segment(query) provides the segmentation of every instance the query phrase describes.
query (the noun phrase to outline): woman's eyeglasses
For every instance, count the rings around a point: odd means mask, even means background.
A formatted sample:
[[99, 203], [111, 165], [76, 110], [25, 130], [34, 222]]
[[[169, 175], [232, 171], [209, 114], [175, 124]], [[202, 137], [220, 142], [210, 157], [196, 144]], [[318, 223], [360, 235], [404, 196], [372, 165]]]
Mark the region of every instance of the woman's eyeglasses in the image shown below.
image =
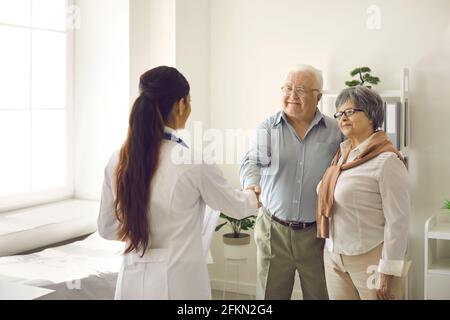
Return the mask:
[[352, 109], [348, 109], [342, 112], [337, 112], [333, 115], [336, 120], [340, 120], [340, 119], [344, 114], [347, 118], [348, 117], [352, 115], [356, 112], [364, 112], [364, 110], [362, 109], [354, 108], [350, 108]]

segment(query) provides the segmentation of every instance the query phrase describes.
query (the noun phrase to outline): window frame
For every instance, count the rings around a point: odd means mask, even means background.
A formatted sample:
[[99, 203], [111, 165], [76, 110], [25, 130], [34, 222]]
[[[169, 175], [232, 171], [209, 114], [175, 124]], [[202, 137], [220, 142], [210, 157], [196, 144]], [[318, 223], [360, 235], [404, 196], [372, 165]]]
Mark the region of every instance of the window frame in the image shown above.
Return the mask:
[[[53, 188], [41, 191], [33, 191], [3, 196], [0, 196], [0, 214], [9, 211], [70, 199], [74, 197], [74, 146], [74, 91], [75, 85], [74, 81], [75, 73], [74, 57], [75, 47], [75, 29], [66, 27], [65, 33], [66, 37], [66, 97], [65, 101], [66, 123], [66, 130], [65, 135], [66, 139], [66, 182], [65, 186]], [[24, 26], [5, 23], [0, 23], [0, 25], [5, 26], [19, 27], [31, 30], [47, 30], [49, 29], [37, 28], [31, 26]], [[75, 0], [66, 0], [66, 13], [70, 7], [75, 5]], [[32, 112], [31, 106], [27, 112]]]

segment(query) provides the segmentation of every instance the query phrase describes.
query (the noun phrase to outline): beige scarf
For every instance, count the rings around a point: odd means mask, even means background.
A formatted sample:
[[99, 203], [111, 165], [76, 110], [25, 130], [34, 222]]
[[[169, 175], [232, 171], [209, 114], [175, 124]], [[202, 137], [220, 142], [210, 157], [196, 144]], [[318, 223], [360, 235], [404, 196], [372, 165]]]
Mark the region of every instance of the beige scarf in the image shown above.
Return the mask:
[[334, 193], [337, 181], [341, 171], [351, 169], [376, 157], [380, 154], [386, 152], [395, 152], [402, 162], [406, 165], [405, 161], [397, 149], [392, 145], [384, 131], [379, 131], [374, 133], [366, 149], [350, 163], [346, 163], [348, 157], [351, 150], [351, 147], [344, 151], [343, 160], [341, 165], [338, 164], [341, 154], [339, 149], [333, 159], [330, 167], [326, 171], [323, 177], [318, 196], [317, 207], [317, 238], [329, 238], [329, 220], [331, 216], [334, 199]]

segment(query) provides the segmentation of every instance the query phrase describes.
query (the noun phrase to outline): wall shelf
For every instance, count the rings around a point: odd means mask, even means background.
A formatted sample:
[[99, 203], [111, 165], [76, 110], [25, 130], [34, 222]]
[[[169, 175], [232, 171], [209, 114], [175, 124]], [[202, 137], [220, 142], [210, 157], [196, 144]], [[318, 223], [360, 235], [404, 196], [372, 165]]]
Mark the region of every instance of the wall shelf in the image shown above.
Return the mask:
[[431, 239], [435, 239], [450, 240], [450, 223], [442, 223], [438, 225], [435, 225], [428, 230], [428, 238]]
[[[399, 90], [383, 90], [379, 92], [378, 92], [382, 98], [397, 98], [401, 97], [401, 91]], [[338, 94], [339, 96], [340, 91], [332, 90], [323, 90], [322, 92], [324, 96], [327, 96], [331, 98], [337, 98]]]
[[[429, 266], [428, 271], [429, 273], [438, 274], [449, 275], [450, 277], [450, 259], [439, 259], [435, 261], [430, 265]], [[450, 288], [447, 289], [450, 291]]]
[[424, 298], [436, 300], [445, 299], [450, 299], [450, 256], [448, 250], [445, 250], [445, 245], [449, 245], [450, 235], [450, 214], [438, 214], [430, 217], [425, 224], [425, 239], [424, 274]]

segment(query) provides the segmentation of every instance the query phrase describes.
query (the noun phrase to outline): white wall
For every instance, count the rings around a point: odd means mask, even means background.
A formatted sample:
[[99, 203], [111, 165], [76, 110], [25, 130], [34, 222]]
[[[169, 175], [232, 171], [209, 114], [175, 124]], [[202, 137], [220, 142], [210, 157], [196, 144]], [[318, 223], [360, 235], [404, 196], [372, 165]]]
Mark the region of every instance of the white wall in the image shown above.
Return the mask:
[[75, 31], [75, 106], [74, 110], [75, 118], [75, 197], [85, 199], [99, 199], [103, 177], [103, 170], [112, 152], [119, 148], [125, 137], [129, 105], [129, 0], [79, 0], [75, 3], [80, 7], [81, 20], [80, 29]]
[[130, 43], [129, 47], [130, 51], [129, 63], [130, 67], [130, 108], [138, 95], [139, 78], [146, 71], [157, 66], [162, 65], [175, 66], [175, 57], [176, 39], [175, 28], [176, 24], [175, 17], [175, 0], [130, 0], [130, 26], [129, 30], [130, 38]]
[[201, 121], [204, 126], [208, 128], [210, 115], [209, 106], [209, 0], [130, 0], [130, 63], [131, 103], [135, 99], [138, 93], [139, 76], [146, 71], [156, 66], [165, 65], [177, 67], [183, 73], [190, 83], [191, 87], [192, 111], [187, 129], [192, 131], [194, 121]]
[[112, 152], [120, 148], [126, 136], [130, 108], [138, 94], [138, 85], [140, 75], [151, 68], [161, 65], [176, 66], [187, 78], [191, 85], [192, 104], [193, 108], [188, 129], [192, 130], [193, 121], [199, 121], [207, 128], [210, 119], [209, 102], [209, 0], [98, 0], [92, 1], [80, 0], [75, 3], [79, 6], [81, 15], [81, 28], [75, 31], [75, 197], [86, 199], [99, 199], [103, 177], [103, 169]]
[[149, 0], [150, 6], [150, 14], [148, 18], [150, 22], [149, 38], [151, 49], [149, 60], [150, 65], [153, 67], [161, 65], [175, 66], [176, 58], [176, 16], [175, 9], [177, 0]]
[[150, 37], [149, 33], [152, 19], [149, 19], [151, 11], [151, 1], [147, 0], [130, 0], [130, 16], [129, 39], [130, 43], [129, 54], [130, 62], [129, 60], [130, 70], [130, 109], [138, 94], [139, 78], [141, 74], [150, 68], [150, 57], [152, 53], [152, 46], [150, 42]]
[[[308, 63], [324, 70], [325, 89], [340, 89], [349, 77], [348, 72], [356, 66], [368, 65], [381, 80], [380, 89], [400, 89], [400, 69], [405, 66], [411, 70], [411, 130], [410, 173], [413, 185], [413, 217], [411, 235], [411, 252], [413, 260], [410, 289], [412, 298], [423, 298], [423, 225], [427, 217], [440, 211], [444, 198], [450, 197], [450, 131], [447, 124], [450, 114], [450, 18], [450, 2], [446, 0], [416, 1], [404, 0], [345, 0], [341, 1], [325, 0], [318, 1], [294, 0], [211, 0], [211, 126], [218, 128], [253, 128], [260, 122], [280, 109], [280, 87], [288, 67], [295, 63]], [[218, 262], [210, 268], [212, 278], [225, 279], [221, 243], [217, 237], [213, 245], [213, 254]], [[366, 10], [371, 5], [378, 5], [381, 10], [381, 30], [369, 30], [366, 25], [368, 17]], [[238, 187], [238, 166], [222, 166], [230, 180]], [[255, 257], [251, 254], [248, 269], [240, 270], [249, 275], [244, 281], [254, 283]]]
[[210, 62], [210, 43], [209, 39], [210, 33], [210, 19], [209, 0], [176, 0], [176, 67], [183, 73], [190, 83], [191, 88], [192, 110], [187, 127], [192, 133], [194, 122], [201, 122], [204, 128], [208, 128], [210, 124], [210, 70], [209, 66]]

